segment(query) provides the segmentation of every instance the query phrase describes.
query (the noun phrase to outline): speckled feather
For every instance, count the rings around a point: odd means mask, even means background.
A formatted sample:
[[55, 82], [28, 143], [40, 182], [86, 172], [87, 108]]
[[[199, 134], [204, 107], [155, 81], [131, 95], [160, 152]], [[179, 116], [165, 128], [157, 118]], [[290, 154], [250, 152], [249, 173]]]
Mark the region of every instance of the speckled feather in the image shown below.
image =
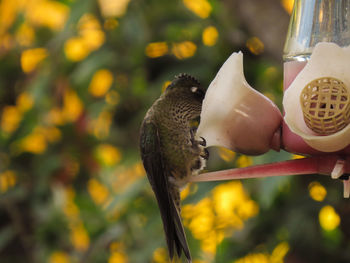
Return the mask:
[[168, 247], [170, 259], [174, 258], [174, 252], [176, 252], [179, 258], [183, 252], [189, 262], [191, 262], [191, 257], [180, 215], [180, 190], [187, 182], [187, 177], [194, 173], [198, 172], [204, 165], [203, 158], [207, 157], [207, 153], [201, 143], [202, 142], [196, 140], [190, 122], [200, 115], [202, 101], [204, 97], [204, 92], [200, 87], [199, 81], [187, 74], [179, 74], [161, 96], [152, 106], [147, 113], [141, 127], [140, 140], [141, 157], [149, 180], [159, 205]]

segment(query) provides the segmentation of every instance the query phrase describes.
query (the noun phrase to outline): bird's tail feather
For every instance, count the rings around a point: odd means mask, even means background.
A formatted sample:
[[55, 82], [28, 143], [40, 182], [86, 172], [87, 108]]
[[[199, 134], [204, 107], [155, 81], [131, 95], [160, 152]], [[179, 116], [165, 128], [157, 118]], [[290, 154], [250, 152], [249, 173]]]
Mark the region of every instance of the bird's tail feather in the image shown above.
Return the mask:
[[169, 254], [170, 259], [173, 259], [175, 251], [176, 249], [177, 256], [180, 258], [183, 251], [188, 263], [192, 262], [190, 251], [187, 241], [185, 233], [180, 214], [180, 208], [178, 204], [180, 196], [179, 190], [173, 188], [171, 195], [169, 192], [169, 197], [168, 202], [161, 201], [163, 202], [158, 202], [160, 206], [164, 206], [166, 202], [169, 207], [164, 207], [160, 209], [161, 213], [161, 216], [165, 233]]
[[177, 253], [180, 258], [181, 255], [182, 250], [188, 261], [188, 262], [192, 262], [190, 252], [187, 241], [184, 229], [180, 215], [180, 211], [177, 208], [173, 200], [174, 212], [174, 217], [173, 215], [175, 229], [176, 235], [175, 245], [177, 249]]

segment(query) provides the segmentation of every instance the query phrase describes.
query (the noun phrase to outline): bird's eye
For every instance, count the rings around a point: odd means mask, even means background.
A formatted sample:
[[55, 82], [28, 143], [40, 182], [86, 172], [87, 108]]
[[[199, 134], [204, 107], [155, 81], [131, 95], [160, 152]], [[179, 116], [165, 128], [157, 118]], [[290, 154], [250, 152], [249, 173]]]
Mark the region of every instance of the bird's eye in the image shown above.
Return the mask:
[[201, 88], [194, 86], [190, 88], [191, 91], [193, 95], [197, 100], [202, 101], [204, 99], [205, 93]]
[[191, 87], [191, 92], [196, 93], [198, 89], [198, 87]]

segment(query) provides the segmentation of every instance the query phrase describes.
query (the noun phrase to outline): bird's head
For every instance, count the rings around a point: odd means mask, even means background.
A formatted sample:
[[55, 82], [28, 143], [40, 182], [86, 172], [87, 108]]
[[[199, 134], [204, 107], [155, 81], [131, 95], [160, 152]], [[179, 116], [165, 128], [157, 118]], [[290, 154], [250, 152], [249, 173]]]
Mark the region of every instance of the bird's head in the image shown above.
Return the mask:
[[197, 79], [187, 74], [183, 73], [176, 76], [174, 80], [169, 85], [166, 89], [164, 93], [165, 97], [170, 99], [180, 106], [184, 109], [188, 111], [195, 117], [199, 116], [201, 109], [203, 98], [204, 100], [205, 93]]

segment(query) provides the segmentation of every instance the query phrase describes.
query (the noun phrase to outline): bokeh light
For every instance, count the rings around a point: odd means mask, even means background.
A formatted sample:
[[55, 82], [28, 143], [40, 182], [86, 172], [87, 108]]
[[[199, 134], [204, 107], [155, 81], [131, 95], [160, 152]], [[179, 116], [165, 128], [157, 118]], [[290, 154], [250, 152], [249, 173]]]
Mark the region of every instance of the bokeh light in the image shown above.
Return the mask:
[[322, 208], [319, 213], [319, 221], [322, 228], [327, 231], [331, 231], [338, 227], [340, 223], [340, 218], [338, 214], [332, 206], [328, 205], [323, 207]]
[[11, 188], [14, 187], [17, 181], [16, 175], [14, 171], [8, 170], [1, 173], [0, 174], [0, 193], [4, 193]]
[[71, 262], [67, 253], [60, 251], [56, 251], [51, 254], [49, 259], [49, 263], [69, 263]]
[[254, 55], [258, 55], [262, 53], [264, 50], [264, 43], [257, 37], [252, 37], [247, 40], [246, 45], [250, 52], [254, 54]]
[[218, 40], [219, 34], [217, 30], [214, 26], [209, 26], [204, 29], [202, 36], [202, 40], [204, 44], [204, 45], [208, 46], [212, 46], [216, 44], [217, 40]]
[[314, 181], [309, 184], [309, 193], [312, 199], [313, 199], [320, 202], [324, 200], [327, 194], [327, 191], [325, 187], [323, 186], [318, 182]]
[[146, 48], [145, 52], [147, 56], [151, 58], [155, 58], [163, 56], [168, 53], [168, 46], [166, 42], [155, 42], [153, 43], [149, 43]]
[[111, 72], [109, 70], [105, 69], [101, 69], [94, 73], [94, 74], [90, 83], [88, 91], [95, 97], [101, 97], [105, 95], [111, 86], [111, 85], [113, 81], [113, 76]]
[[288, 13], [289, 14], [293, 13], [292, 12], [293, 7], [294, 3], [295, 0], [281, 0], [281, 3], [283, 7]]
[[181, 59], [185, 59], [194, 56], [195, 52], [196, 52], [197, 48], [196, 44], [190, 41], [183, 41], [185, 42], [175, 43], [173, 44], [172, 48], [172, 52], [175, 56], [176, 58]]
[[183, 0], [184, 5], [195, 14], [204, 19], [208, 17], [210, 14], [212, 10], [212, 7], [210, 3], [206, 0]]
[[47, 55], [47, 51], [43, 48], [38, 48], [34, 49], [31, 49], [23, 51], [21, 58], [21, 62], [22, 68], [25, 73], [29, 73], [34, 70], [35, 70], [38, 65]]

